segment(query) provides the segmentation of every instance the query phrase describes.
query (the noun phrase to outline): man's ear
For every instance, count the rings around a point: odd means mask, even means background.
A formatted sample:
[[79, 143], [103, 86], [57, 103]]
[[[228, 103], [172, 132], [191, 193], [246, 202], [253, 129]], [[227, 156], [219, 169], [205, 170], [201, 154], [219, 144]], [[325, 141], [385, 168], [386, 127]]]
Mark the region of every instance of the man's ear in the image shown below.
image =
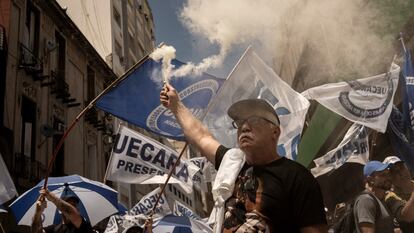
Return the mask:
[[275, 138], [273, 139], [277, 140], [279, 139], [281, 132], [280, 127], [278, 126], [274, 126], [273, 129], [273, 134]]
[[368, 176], [367, 178], [366, 176], [366, 183], [368, 183], [371, 187], [374, 181], [372, 176]]

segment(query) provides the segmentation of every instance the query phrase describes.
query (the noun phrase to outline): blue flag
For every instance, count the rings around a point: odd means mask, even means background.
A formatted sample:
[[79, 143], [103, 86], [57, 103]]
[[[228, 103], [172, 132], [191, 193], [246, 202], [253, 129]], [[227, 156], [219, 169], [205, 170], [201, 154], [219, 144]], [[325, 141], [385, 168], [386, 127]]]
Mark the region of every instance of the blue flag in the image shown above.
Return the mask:
[[[139, 127], [163, 136], [178, 140], [184, 140], [184, 136], [179, 125], [170, 111], [160, 104], [159, 94], [163, 86], [162, 79], [162, 64], [153, 60], [149, 57], [142, 65], [137, 68], [127, 77], [111, 90], [100, 98], [96, 103], [96, 107], [117, 117]], [[204, 73], [198, 76], [187, 76], [176, 78], [172, 78], [170, 82], [177, 90], [183, 103], [189, 108], [196, 117], [201, 118], [203, 115], [210, 101], [224, 81], [209, 74]], [[177, 60], [172, 60], [171, 64], [178, 68], [185, 64]]]
[[411, 57], [411, 54], [409, 50], [404, 51], [404, 61], [401, 78], [403, 103], [403, 116], [405, 126], [410, 128], [412, 131], [414, 128], [414, 92], [414, 69]]
[[404, 125], [403, 114], [395, 107], [394, 107], [390, 116], [388, 124], [387, 133], [391, 143], [397, 156], [401, 158], [412, 171], [414, 171], [414, 146], [409, 143], [407, 138], [404, 133]]

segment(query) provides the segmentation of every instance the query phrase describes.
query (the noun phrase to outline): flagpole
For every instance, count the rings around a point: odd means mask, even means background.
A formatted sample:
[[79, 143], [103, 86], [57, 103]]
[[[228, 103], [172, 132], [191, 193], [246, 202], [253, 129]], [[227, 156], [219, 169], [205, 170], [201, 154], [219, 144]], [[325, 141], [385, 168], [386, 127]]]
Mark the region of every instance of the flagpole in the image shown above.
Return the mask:
[[59, 152], [60, 149], [69, 133], [73, 128], [79, 121], [82, 116], [95, 105], [99, 98], [101, 97], [118, 84], [126, 78], [130, 74], [143, 64], [149, 57], [149, 55], [153, 52], [151, 51], [142, 58], [133, 66], [129, 69], [121, 76], [115, 80], [88, 104], [88, 106], [83, 109], [77, 116], [75, 119], [64, 133], [59, 142], [55, 148], [51, 158], [48, 163], [48, 167], [47, 170], [43, 187], [46, 189], [49, 176], [50, 173], [58, 152]]
[[169, 180], [171, 177], [176, 167], [179, 163], [182, 156], [185, 150], [188, 145], [188, 142], [186, 142], [179, 155], [177, 159], [173, 165], [167, 177], [167, 178], [162, 187], [160, 193], [157, 198], [154, 206], [150, 213], [150, 217], [151, 219], [153, 215], [161, 197], [164, 192]]
[[407, 52], [405, 44], [403, 37], [403, 34], [404, 33], [400, 32], [400, 36], [399, 40], [401, 41], [402, 46], [405, 53]]

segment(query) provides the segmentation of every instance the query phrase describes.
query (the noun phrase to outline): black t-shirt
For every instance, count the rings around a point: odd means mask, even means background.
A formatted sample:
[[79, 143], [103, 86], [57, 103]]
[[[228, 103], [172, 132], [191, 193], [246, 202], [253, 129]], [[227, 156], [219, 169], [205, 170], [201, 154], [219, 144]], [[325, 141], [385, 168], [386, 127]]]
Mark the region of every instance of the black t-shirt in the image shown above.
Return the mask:
[[90, 223], [86, 221], [82, 218], [82, 222], [79, 228], [77, 228], [71, 223], [65, 224], [61, 223], [57, 225], [52, 225], [45, 228], [44, 229], [45, 232], [48, 233], [92, 233], [93, 231], [92, 227]]
[[[283, 233], [299, 233], [301, 228], [313, 225], [326, 224], [326, 219], [322, 195], [319, 184], [309, 171], [304, 167], [298, 163], [283, 157], [266, 165], [256, 166], [250, 166], [246, 164], [242, 169], [236, 182], [233, 197], [229, 198], [226, 203], [226, 211], [224, 223], [224, 228], [229, 229], [244, 221], [243, 214], [252, 210], [251, 203], [253, 203], [253, 208], [263, 215], [268, 225], [272, 232]], [[217, 150], [215, 159], [217, 171], [225, 153], [230, 149], [221, 145]], [[244, 197], [249, 200], [250, 204], [245, 202], [239, 202]], [[234, 216], [234, 218], [228, 218], [228, 216]]]

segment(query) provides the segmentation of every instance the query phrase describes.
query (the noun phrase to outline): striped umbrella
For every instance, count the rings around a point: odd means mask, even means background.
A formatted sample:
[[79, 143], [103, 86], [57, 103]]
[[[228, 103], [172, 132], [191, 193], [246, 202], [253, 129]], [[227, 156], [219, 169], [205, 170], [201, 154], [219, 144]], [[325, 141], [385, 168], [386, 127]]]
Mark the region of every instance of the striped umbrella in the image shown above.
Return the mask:
[[[107, 217], [120, 211], [118, 209], [117, 191], [102, 183], [88, 179], [78, 175], [70, 175], [72, 176], [58, 177], [50, 177], [48, 180], [48, 190], [53, 193], [58, 197], [70, 196], [76, 196], [80, 201], [77, 207], [82, 215], [92, 226]], [[10, 207], [16, 219], [17, 224], [30, 226], [35, 212], [36, 202], [39, 196], [39, 190], [43, 187], [44, 181], [43, 180], [31, 189], [27, 191], [12, 203]], [[59, 212], [54, 204], [48, 201], [47, 206], [43, 214], [43, 227], [60, 223], [61, 219]]]
[[166, 215], [158, 222], [153, 225], [157, 225], [153, 228], [153, 233], [212, 233], [212, 229], [205, 223], [201, 221], [193, 219], [191, 219], [185, 216]]

